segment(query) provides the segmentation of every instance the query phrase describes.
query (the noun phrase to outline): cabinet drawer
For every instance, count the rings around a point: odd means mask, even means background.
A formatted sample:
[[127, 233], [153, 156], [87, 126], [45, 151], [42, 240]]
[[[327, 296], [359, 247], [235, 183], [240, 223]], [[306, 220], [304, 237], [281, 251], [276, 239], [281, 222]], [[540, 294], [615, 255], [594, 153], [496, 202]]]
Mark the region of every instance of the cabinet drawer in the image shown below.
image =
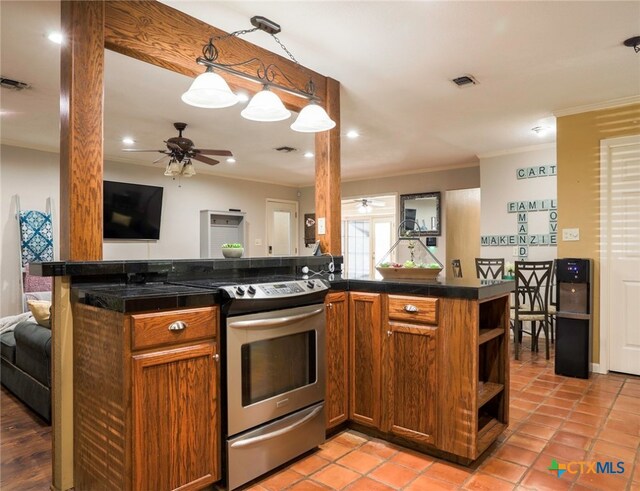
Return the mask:
[[415, 323], [428, 324], [438, 324], [438, 299], [434, 298], [416, 297], [388, 295], [388, 303], [389, 319]]
[[131, 315], [132, 329], [132, 351], [157, 346], [194, 341], [209, 338], [216, 337], [218, 325], [217, 306], [201, 308]]

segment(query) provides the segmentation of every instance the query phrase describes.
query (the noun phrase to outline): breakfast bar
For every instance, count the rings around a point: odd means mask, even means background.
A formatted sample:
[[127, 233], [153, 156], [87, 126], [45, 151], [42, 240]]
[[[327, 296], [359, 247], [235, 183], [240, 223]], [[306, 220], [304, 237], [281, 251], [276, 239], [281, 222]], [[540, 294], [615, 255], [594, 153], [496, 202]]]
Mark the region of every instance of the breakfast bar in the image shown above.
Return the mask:
[[[229, 417], [226, 403], [235, 386], [245, 386], [244, 374], [231, 375], [230, 332], [234, 307], [249, 313], [248, 319], [263, 323], [270, 318], [285, 319], [285, 314], [275, 314], [276, 298], [298, 316], [311, 316], [317, 303], [326, 320], [313, 337], [324, 341], [310, 358], [321, 371], [299, 385], [322, 385], [318, 404], [311, 406], [304, 419], [320, 416], [322, 436], [348, 427], [466, 465], [476, 459], [490, 446], [508, 425], [509, 375], [508, 365], [509, 295], [514, 282], [470, 279], [416, 280], [353, 280], [339, 274], [342, 257], [330, 259], [336, 274], [304, 275], [303, 268], [329, 271], [328, 257], [179, 261], [66, 262], [34, 264], [32, 269], [42, 275], [62, 275], [70, 277], [74, 320], [74, 386], [75, 480], [77, 489], [90, 489], [106, 477], [122, 489], [157, 489], [189, 483], [197, 488], [221, 481], [234, 489], [259, 473], [241, 479], [229, 474], [230, 451], [225, 450]], [[288, 412], [279, 408], [295, 391], [284, 392], [287, 398], [270, 396], [267, 386], [256, 389], [267, 394], [251, 400], [279, 400], [277, 416]], [[272, 351], [268, 361], [262, 360], [262, 373], [251, 382], [265, 381], [275, 355]], [[288, 372], [305, 365], [304, 356], [289, 354]], [[277, 466], [305, 451], [292, 451]], [[169, 469], [157, 471], [167, 459], [173, 461]], [[157, 457], [156, 466], [145, 460], [149, 454]], [[285, 298], [289, 290], [297, 303]]]

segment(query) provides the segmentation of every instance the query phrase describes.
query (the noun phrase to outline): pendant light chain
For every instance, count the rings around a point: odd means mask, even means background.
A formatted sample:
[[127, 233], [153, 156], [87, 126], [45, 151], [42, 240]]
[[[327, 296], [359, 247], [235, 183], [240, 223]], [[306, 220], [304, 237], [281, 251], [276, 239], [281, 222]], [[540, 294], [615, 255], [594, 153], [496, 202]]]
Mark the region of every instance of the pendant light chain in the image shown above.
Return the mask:
[[271, 35], [274, 39], [280, 46], [288, 55], [293, 62], [298, 65], [299, 65], [299, 63], [293, 55], [279, 39], [276, 35], [272, 34]]

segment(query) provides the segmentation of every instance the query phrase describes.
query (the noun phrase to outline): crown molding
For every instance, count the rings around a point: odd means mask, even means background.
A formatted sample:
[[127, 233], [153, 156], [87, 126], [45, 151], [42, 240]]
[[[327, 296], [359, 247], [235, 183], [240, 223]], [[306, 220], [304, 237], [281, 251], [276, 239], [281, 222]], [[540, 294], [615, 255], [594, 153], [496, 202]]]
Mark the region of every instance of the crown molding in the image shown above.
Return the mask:
[[597, 103], [572, 107], [558, 110], [553, 112], [553, 116], [560, 117], [578, 114], [582, 113], [618, 107], [633, 104], [640, 103], [640, 96], [631, 96]]
[[[434, 167], [424, 170], [418, 170], [420, 171], [412, 170], [398, 173], [376, 174], [365, 177], [359, 177], [347, 179], [342, 179], [341, 182], [353, 182], [384, 178], [405, 176], [410, 175], [418, 175], [445, 171], [462, 169], [466, 168], [479, 167], [479, 162], [473, 162], [469, 163]], [[313, 184], [309, 184], [311, 187]]]
[[522, 153], [556, 148], [556, 142], [552, 142], [550, 143], [543, 143], [535, 145], [519, 147], [480, 154], [478, 156], [479, 159], [483, 159]]

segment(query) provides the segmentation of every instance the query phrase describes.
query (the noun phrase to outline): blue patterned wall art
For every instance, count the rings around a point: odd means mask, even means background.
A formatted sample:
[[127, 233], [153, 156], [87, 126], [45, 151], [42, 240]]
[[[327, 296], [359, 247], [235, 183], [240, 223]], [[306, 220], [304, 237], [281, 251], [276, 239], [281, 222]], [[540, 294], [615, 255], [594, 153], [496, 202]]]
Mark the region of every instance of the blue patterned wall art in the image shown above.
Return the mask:
[[51, 215], [38, 211], [30, 210], [20, 212], [21, 254], [23, 267], [30, 262], [36, 262], [53, 261], [53, 231]]

